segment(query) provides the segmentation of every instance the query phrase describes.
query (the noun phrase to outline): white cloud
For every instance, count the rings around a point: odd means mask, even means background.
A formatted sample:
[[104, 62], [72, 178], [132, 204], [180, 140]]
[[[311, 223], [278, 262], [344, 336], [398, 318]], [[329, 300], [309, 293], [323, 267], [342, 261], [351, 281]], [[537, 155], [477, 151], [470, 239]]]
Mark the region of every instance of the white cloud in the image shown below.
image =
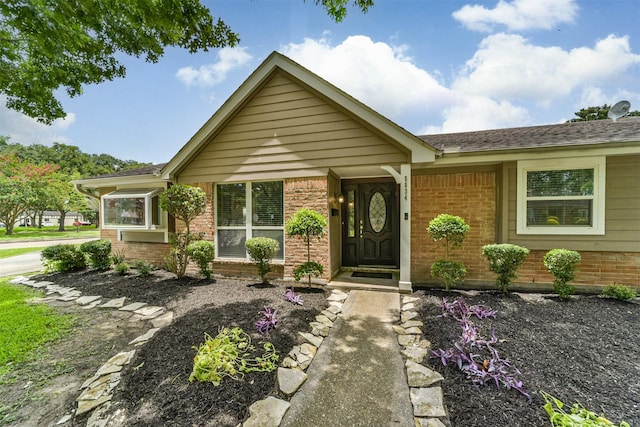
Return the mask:
[[501, 33], [487, 37], [482, 41], [479, 49], [466, 64], [453, 86], [454, 90], [467, 94], [503, 99], [533, 100], [542, 106], [547, 106], [554, 100], [561, 98], [574, 91], [592, 85], [608, 84], [614, 78], [640, 62], [640, 56], [631, 52], [628, 38], [611, 35], [597, 42], [593, 48], [584, 47], [567, 50], [557, 47], [545, 47], [533, 45], [522, 36]]
[[218, 51], [218, 61], [212, 64], [205, 64], [196, 69], [191, 66], [180, 68], [176, 74], [176, 77], [188, 86], [211, 87], [225, 80], [229, 72], [247, 63], [252, 59], [251, 55], [247, 53], [245, 47], [240, 47], [236, 48], [223, 48]]
[[516, 0], [510, 1], [500, 0], [492, 10], [480, 5], [466, 5], [451, 15], [469, 29], [479, 31], [490, 31], [497, 26], [503, 26], [510, 30], [519, 31], [533, 29], [551, 29], [560, 24], [573, 22], [575, 16], [578, 11], [578, 7], [575, 0]]
[[51, 125], [47, 125], [40, 123], [34, 119], [18, 112], [10, 109], [5, 106], [6, 98], [0, 95], [0, 135], [5, 136], [10, 136], [10, 143], [19, 143], [25, 145], [37, 144], [50, 145], [54, 142], [58, 142], [67, 144], [71, 141], [61, 133], [68, 129], [76, 121], [76, 115], [69, 112], [65, 118], [55, 120]]
[[390, 119], [397, 121], [409, 122], [413, 119], [426, 120], [423, 118], [438, 116], [443, 109], [458, 102], [457, 95], [442, 85], [426, 71], [413, 64], [407, 53], [409, 49], [407, 45], [393, 46], [380, 42], [375, 42], [365, 36], [352, 36], [335, 46], [331, 46], [326, 39], [317, 40], [307, 39], [299, 44], [292, 43], [283, 47], [282, 52], [289, 57]]

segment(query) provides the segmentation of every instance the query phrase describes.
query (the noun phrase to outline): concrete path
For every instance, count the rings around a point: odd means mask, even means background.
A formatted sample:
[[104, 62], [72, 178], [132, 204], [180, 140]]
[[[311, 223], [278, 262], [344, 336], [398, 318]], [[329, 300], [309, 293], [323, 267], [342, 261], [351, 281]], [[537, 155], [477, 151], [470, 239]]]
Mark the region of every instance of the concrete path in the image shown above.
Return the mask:
[[[37, 272], [41, 271], [43, 268], [40, 257], [40, 251], [38, 251], [12, 257], [0, 259], [0, 277]], [[5, 249], [10, 249], [36, 247], [42, 247], [51, 246], [59, 244], [80, 244], [89, 241], [98, 239], [96, 238], [84, 238], [82, 239], [39, 240], [35, 241], [17, 241], [5, 243], [0, 243], [0, 250]]]
[[347, 426], [414, 426], [412, 405], [407, 381], [404, 361], [401, 356], [398, 341], [392, 325], [399, 320], [400, 302], [398, 293], [353, 290], [344, 305], [342, 316], [335, 323], [333, 329], [319, 350], [308, 370], [308, 379], [291, 400], [291, 405], [279, 426], [286, 427]]

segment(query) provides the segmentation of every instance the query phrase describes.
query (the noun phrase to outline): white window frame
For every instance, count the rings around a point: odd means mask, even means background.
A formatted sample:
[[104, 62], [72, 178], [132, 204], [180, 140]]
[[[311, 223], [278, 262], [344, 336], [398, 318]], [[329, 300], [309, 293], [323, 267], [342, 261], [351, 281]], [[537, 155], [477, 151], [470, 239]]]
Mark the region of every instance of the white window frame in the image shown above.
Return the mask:
[[[101, 221], [103, 229], [132, 230], [140, 231], [147, 230], [162, 230], [166, 228], [166, 219], [163, 210], [158, 213], [161, 225], [156, 225], [152, 224], [153, 215], [152, 210], [152, 198], [164, 190], [160, 188], [152, 188], [150, 189], [119, 189], [104, 195], [101, 198]], [[111, 199], [125, 199], [128, 198], [145, 198], [145, 223], [140, 225], [128, 224], [106, 224], [105, 205], [105, 201]]]
[[[517, 168], [517, 234], [550, 235], [605, 235], [605, 199], [606, 177], [606, 157], [600, 156], [598, 157], [591, 157], [518, 161]], [[592, 196], [581, 196], [527, 197], [527, 173], [535, 171], [568, 170], [566, 169], [594, 169], [594, 187]], [[527, 226], [527, 202], [536, 200], [592, 200], [592, 226], [568, 226], [564, 225], [550, 226]]]
[[[214, 204], [215, 206], [214, 213], [216, 255], [216, 260], [225, 261], [233, 260], [242, 261], [251, 260], [245, 249], [245, 257], [220, 256], [218, 233], [219, 230], [245, 230], [246, 241], [253, 237], [253, 229], [260, 230], [262, 229], [267, 230], [282, 229], [283, 235], [282, 259], [274, 259], [271, 263], [278, 264], [284, 264], [285, 255], [284, 240], [285, 235], [284, 202], [284, 181], [276, 179], [268, 179], [266, 180], [238, 181], [236, 182], [219, 182], [214, 185]], [[256, 182], [283, 182], [283, 226], [253, 226], [252, 195], [252, 184]], [[228, 184], [245, 184], [245, 226], [218, 226], [218, 212], [217, 199], [218, 185], [225, 185]]]

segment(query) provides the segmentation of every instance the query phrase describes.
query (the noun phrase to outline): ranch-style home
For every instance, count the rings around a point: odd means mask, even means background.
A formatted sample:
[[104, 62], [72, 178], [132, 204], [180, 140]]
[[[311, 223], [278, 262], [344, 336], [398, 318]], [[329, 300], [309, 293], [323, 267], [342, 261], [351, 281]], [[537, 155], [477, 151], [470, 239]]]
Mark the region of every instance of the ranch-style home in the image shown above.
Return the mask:
[[161, 264], [168, 249], [168, 233], [181, 226], [159, 208], [158, 195], [174, 182], [202, 187], [208, 198], [207, 212], [195, 221], [195, 228], [216, 244], [215, 272], [224, 275], [257, 275], [245, 251], [244, 242], [251, 237], [268, 236], [280, 241], [281, 249], [275, 260], [277, 278], [290, 279], [295, 266], [306, 260], [306, 250], [300, 237], [287, 237], [284, 227], [288, 218], [301, 207], [319, 210], [328, 220], [327, 235], [312, 243], [312, 258], [324, 265], [323, 283], [333, 280], [349, 271], [392, 271], [399, 290], [408, 291], [415, 285], [431, 284], [430, 264], [445, 257], [442, 242], [433, 242], [426, 231], [429, 221], [442, 212], [464, 217], [471, 229], [462, 247], [452, 252], [451, 258], [464, 262], [468, 271], [464, 286], [484, 286], [495, 281], [480, 248], [489, 243], [514, 243], [532, 250], [518, 274], [517, 285], [534, 289], [550, 284], [553, 278], [544, 268], [541, 257], [550, 249], [565, 248], [579, 251], [583, 257], [574, 283], [589, 287], [616, 283], [637, 286], [640, 282], [640, 117], [436, 135], [415, 136], [285, 56], [275, 52], [268, 57], [168, 163], [74, 182], [79, 190], [101, 195], [101, 234], [132, 259], [144, 259]]

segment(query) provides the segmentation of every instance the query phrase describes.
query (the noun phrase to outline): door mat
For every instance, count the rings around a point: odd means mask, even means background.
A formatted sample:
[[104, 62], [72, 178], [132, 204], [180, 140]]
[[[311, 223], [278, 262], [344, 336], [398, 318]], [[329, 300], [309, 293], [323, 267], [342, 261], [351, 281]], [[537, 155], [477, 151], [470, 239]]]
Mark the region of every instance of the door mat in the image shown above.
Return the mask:
[[352, 273], [352, 277], [364, 278], [381, 279], [392, 279], [393, 277], [392, 273], [382, 272], [359, 272], [357, 271]]

